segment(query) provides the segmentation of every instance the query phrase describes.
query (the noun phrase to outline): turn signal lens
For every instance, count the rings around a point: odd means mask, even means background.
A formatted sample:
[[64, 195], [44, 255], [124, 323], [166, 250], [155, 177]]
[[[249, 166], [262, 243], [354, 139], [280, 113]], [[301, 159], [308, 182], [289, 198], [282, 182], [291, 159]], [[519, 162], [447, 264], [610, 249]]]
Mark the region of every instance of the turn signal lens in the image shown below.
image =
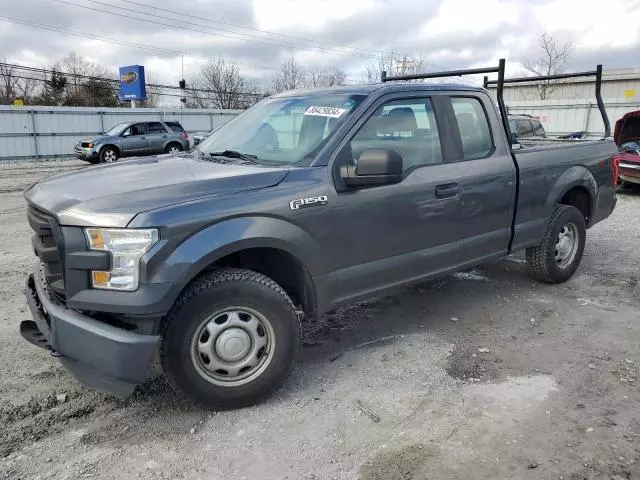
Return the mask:
[[132, 229], [86, 228], [85, 233], [91, 250], [100, 250], [109, 252], [111, 259], [111, 267], [109, 271], [92, 271], [92, 284], [93, 288], [127, 291], [133, 291], [138, 288], [140, 271], [140, 259], [158, 240], [158, 231], [154, 229]]
[[104, 245], [105, 245], [103, 233], [102, 229], [87, 229], [87, 234], [89, 238], [90, 248], [94, 250], [104, 250]]

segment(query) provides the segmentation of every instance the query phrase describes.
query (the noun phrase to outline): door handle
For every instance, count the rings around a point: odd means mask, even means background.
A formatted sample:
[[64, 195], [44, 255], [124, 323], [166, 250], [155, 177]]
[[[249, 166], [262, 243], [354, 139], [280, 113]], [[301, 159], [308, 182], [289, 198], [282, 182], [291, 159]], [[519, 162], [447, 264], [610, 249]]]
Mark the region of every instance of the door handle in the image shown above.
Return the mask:
[[143, 136], [139, 138], [144, 140], [147, 138]]
[[436, 186], [435, 193], [436, 198], [444, 198], [455, 197], [459, 192], [459, 185], [456, 183], [451, 183], [449, 184], [445, 184]]
[[167, 135], [163, 135], [162, 138], [167, 138]]

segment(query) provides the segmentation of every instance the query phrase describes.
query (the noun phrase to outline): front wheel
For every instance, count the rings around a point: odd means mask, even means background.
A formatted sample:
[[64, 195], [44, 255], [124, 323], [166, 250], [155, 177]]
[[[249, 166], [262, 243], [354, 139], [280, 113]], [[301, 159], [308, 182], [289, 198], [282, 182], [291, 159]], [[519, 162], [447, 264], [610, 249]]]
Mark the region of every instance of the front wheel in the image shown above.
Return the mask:
[[100, 152], [100, 163], [112, 163], [117, 161], [119, 157], [118, 151], [113, 147], [104, 147]]
[[584, 215], [575, 207], [566, 205], [558, 205], [551, 217], [541, 243], [536, 247], [526, 249], [526, 259], [531, 275], [537, 279], [549, 283], [559, 283], [569, 280], [579, 265], [583, 254], [586, 237], [586, 224]]
[[189, 285], [168, 314], [161, 344], [161, 360], [165, 375], [173, 388], [200, 403], [217, 408], [237, 408], [257, 403], [283, 384], [292, 370], [299, 345], [300, 325], [293, 304], [282, 288], [266, 276], [252, 271], [236, 269], [226, 269], [202, 275]]

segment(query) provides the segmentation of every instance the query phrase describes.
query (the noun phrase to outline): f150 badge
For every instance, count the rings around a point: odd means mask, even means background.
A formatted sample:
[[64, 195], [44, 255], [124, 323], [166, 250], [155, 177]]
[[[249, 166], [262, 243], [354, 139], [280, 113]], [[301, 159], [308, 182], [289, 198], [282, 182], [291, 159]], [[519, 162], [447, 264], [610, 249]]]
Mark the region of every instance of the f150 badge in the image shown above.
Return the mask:
[[312, 197], [298, 199], [294, 200], [289, 203], [291, 210], [297, 210], [302, 208], [306, 208], [314, 206], [320, 206], [328, 204], [328, 197], [324, 195], [320, 196]]

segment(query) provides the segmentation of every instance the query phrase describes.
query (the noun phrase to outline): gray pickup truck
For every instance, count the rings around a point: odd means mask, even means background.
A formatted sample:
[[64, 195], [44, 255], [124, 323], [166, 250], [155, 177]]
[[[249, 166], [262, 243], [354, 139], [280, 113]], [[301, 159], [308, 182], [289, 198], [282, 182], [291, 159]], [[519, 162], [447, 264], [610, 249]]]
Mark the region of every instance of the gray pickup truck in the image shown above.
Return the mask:
[[[300, 343], [301, 324], [340, 305], [385, 293], [406, 285], [439, 277], [524, 250], [533, 277], [552, 284], [569, 280], [581, 261], [587, 229], [610, 215], [615, 207], [615, 145], [611, 140], [577, 141], [512, 149], [503, 99], [504, 63], [498, 67], [402, 77], [383, 77], [383, 83], [287, 92], [265, 99], [215, 132], [192, 152], [137, 159], [52, 177], [29, 188], [25, 193], [38, 263], [26, 282], [26, 296], [33, 318], [19, 325], [24, 339], [49, 350], [79, 379], [91, 387], [125, 397], [147, 378], [156, 351], [169, 384], [192, 399], [219, 408], [241, 407], [262, 400], [283, 383], [291, 372]], [[467, 86], [403, 82], [420, 78], [469, 74], [498, 73], [498, 109], [486, 89]]]

